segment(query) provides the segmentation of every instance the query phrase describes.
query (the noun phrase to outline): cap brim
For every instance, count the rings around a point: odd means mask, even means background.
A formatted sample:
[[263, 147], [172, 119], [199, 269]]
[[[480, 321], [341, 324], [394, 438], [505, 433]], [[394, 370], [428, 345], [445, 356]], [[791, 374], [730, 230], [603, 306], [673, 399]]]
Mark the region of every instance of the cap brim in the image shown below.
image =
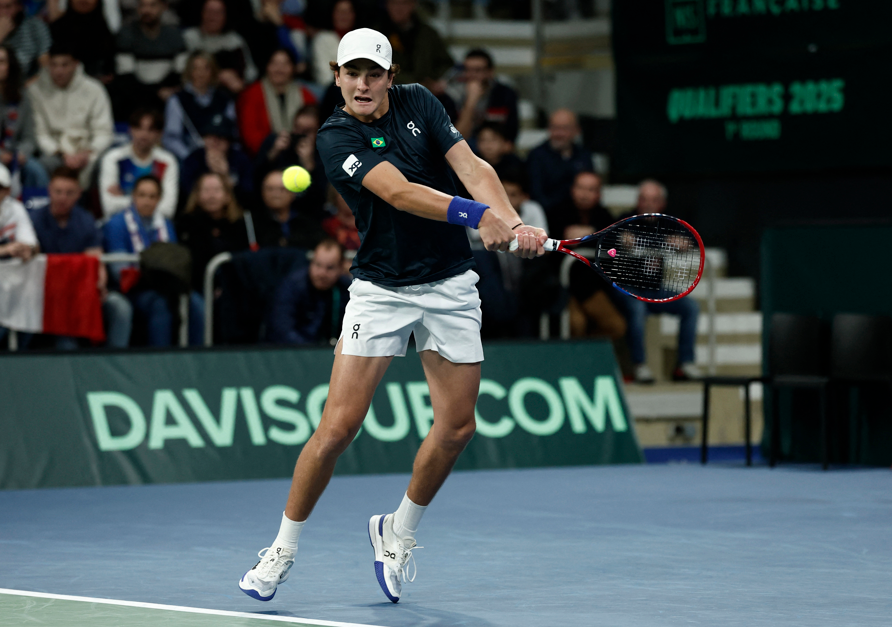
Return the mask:
[[347, 55], [343, 58], [338, 60], [338, 65], [342, 66], [357, 59], [368, 59], [376, 64], [386, 70], [390, 70], [392, 65], [384, 56], [364, 53], [360, 53], [352, 55]]

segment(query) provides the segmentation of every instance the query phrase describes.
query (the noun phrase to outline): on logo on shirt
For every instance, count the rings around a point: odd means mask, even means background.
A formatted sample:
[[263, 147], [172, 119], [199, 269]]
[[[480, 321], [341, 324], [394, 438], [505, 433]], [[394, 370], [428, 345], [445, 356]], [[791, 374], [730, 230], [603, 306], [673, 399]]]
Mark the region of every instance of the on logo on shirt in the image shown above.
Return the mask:
[[343, 163], [342, 167], [349, 176], [352, 177], [357, 169], [361, 167], [362, 165], [361, 161], [352, 153]]

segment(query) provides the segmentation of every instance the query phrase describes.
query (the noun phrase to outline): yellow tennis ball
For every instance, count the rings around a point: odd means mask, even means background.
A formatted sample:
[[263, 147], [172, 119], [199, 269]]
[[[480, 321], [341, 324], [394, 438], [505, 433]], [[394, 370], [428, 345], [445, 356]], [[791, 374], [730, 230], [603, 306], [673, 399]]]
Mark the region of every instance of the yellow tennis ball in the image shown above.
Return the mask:
[[283, 183], [287, 190], [298, 193], [302, 192], [310, 186], [311, 182], [311, 175], [306, 169], [300, 166], [290, 166], [283, 173]]

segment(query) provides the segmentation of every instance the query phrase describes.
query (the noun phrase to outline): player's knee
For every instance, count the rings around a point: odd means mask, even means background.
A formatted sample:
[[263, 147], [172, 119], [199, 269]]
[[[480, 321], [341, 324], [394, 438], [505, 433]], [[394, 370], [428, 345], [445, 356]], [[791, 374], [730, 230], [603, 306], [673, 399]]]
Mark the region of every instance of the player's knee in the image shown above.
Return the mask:
[[462, 424], [455, 426], [448, 431], [447, 438], [450, 444], [457, 447], [464, 448], [472, 439], [476, 431], [476, 424], [473, 416], [471, 419]]
[[317, 438], [317, 447], [318, 455], [322, 458], [337, 457], [345, 451], [352, 441], [357, 432], [346, 427], [339, 426], [317, 431], [313, 436]]

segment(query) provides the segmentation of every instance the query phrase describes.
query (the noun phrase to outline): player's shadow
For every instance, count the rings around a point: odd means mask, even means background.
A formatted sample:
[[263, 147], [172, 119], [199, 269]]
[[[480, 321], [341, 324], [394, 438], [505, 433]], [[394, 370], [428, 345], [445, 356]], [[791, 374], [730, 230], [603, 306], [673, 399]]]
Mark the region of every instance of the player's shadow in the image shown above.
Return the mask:
[[[366, 609], [370, 611], [370, 615], [361, 619], [361, 623], [367, 623], [397, 627], [496, 627], [490, 621], [472, 615], [455, 612], [450, 612], [408, 603], [402, 603], [398, 605], [385, 601], [380, 603], [364, 604], [357, 604], [344, 607], [352, 607], [358, 609]], [[292, 612], [271, 610], [250, 612], [252, 614], [272, 616], [282, 616], [307, 618], [307, 616]], [[354, 622], [358, 619], [352, 618], [346, 622]], [[325, 620], [332, 620], [329, 616]]]

